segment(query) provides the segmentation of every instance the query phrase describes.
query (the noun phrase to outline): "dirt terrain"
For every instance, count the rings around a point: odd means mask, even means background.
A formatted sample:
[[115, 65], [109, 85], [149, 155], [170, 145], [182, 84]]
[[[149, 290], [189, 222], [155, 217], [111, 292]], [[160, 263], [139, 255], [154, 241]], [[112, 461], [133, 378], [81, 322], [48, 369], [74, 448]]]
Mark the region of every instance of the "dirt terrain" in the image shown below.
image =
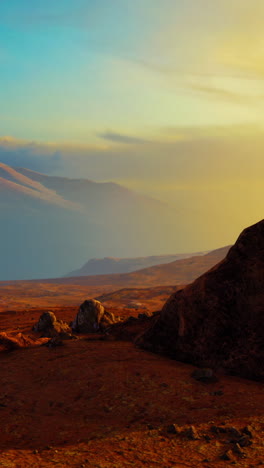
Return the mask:
[[124, 288], [120, 290], [113, 286], [101, 286], [67, 285], [51, 283], [20, 281], [10, 283], [0, 282], [0, 311], [15, 310], [28, 310], [38, 308], [59, 308], [77, 307], [87, 298], [93, 298], [97, 297], [104, 305], [123, 310], [125, 308], [133, 309], [133, 303], [138, 310], [139, 307], [152, 311], [159, 310], [170, 295], [180, 287], [178, 286], [164, 286], [152, 288]]
[[[264, 459], [263, 384], [219, 374], [216, 383], [201, 383], [192, 378], [193, 367], [138, 349], [130, 342], [105, 340], [99, 335], [89, 335], [65, 342], [63, 346], [52, 348], [42, 346], [0, 353], [1, 369], [0, 409], [1, 415], [0, 466], [13, 468], [42, 467], [95, 467], [100, 468], [133, 466], [138, 467], [222, 467], [232, 464], [243, 467], [260, 466]], [[10, 311], [0, 313], [0, 330], [13, 333], [22, 332], [33, 338], [32, 326], [45, 309]], [[251, 426], [252, 437], [240, 453], [236, 453], [236, 429], [240, 431], [246, 426]], [[71, 322], [77, 311], [77, 307], [52, 307], [58, 318]], [[136, 315], [143, 311], [126, 309], [123, 314]], [[178, 427], [175, 434], [168, 427], [174, 424]]]
[[37, 280], [0, 282], [0, 293], [3, 291], [14, 291], [14, 296], [17, 297], [19, 292], [25, 290], [31, 294], [37, 289], [39, 294], [44, 290], [49, 292], [51, 296], [58, 296], [61, 291], [60, 298], [64, 302], [64, 291], [69, 300], [80, 292], [82, 294], [86, 287], [90, 291], [102, 291], [109, 292], [123, 288], [150, 288], [164, 286], [188, 284], [222, 260], [230, 248], [230, 245], [210, 252], [205, 255], [199, 255], [171, 262], [172, 263], [158, 265], [128, 273], [116, 274], [70, 277]]
[[[161, 309], [165, 301], [183, 286], [162, 286], [150, 288], [129, 287], [119, 290], [107, 285], [63, 284], [36, 281], [26, 282], [1, 283], [0, 336], [1, 387], [0, 392], [1, 433], [0, 442], [0, 467], [18, 468], [85, 467], [104, 468], [143, 467], [154, 468], [205, 467], [218, 468], [234, 465], [245, 468], [257, 467], [264, 464], [264, 422], [263, 383], [227, 375], [220, 369], [215, 373], [209, 369], [201, 371], [193, 366], [136, 347], [132, 340], [136, 333], [142, 333], [157, 318], [145, 316]], [[43, 312], [52, 311], [58, 319], [70, 323], [75, 317], [81, 303], [87, 298], [98, 298], [109, 311], [124, 320], [130, 317], [128, 324], [116, 324], [105, 334], [76, 335], [75, 339], [69, 339], [47, 347], [47, 339], [32, 330]], [[6, 346], [6, 336], [25, 346], [19, 349]], [[140, 320], [134, 320], [140, 314]]]

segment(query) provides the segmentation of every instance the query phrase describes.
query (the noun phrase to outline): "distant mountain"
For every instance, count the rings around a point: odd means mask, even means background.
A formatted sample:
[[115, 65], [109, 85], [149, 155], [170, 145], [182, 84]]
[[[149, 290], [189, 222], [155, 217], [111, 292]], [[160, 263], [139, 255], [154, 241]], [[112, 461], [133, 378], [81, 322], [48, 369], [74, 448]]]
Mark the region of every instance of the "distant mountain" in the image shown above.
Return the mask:
[[198, 253], [194, 253], [158, 256], [141, 257], [131, 258], [120, 258], [106, 257], [102, 259], [98, 258], [91, 259], [87, 262], [79, 269], [68, 273], [65, 277], [98, 275], [107, 274], [127, 273], [135, 271], [146, 268], [152, 266], [158, 265], [165, 264], [178, 260], [195, 256], [199, 256], [204, 255], [209, 252], [200, 252]]
[[73, 284], [77, 285], [98, 286], [105, 286], [110, 289], [117, 288], [145, 288], [158, 286], [185, 285], [191, 282], [199, 276], [218, 263], [225, 257], [231, 246], [227, 246], [213, 251], [205, 255], [191, 257], [179, 260], [166, 264], [154, 266], [129, 273], [104, 275], [85, 276], [50, 279], [42, 280], [42, 282], [69, 285]]
[[0, 280], [29, 279], [61, 276], [82, 264], [83, 258], [109, 256], [132, 257], [147, 256], [162, 249], [165, 254], [171, 252], [171, 247], [175, 245], [175, 233], [171, 225], [171, 219], [176, 215], [165, 203], [143, 196], [114, 183], [98, 183], [85, 179], [74, 179], [44, 175], [24, 168], [12, 168], [4, 164], [0, 164], [0, 214], [1, 218], [0, 245], [1, 260], [0, 267]]
[[31, 206], [37, 206], [37, 203], [41, 204], [65, 208], [68, 209], [79, 209], [78, 204], [76, 204], [66, 200], [53, 189], [51, 189], [33, 179], [2, 163], [0, 163], [0, 203], [2, 206], [6, 203], [7, 204], [18, 203], [28, 208]]

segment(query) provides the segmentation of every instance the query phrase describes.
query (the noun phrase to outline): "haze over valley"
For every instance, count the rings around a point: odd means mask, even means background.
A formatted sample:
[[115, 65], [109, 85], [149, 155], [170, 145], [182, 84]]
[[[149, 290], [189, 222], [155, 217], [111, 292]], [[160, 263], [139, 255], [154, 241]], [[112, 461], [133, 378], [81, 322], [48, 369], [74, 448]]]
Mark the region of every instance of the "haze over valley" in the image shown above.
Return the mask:
[[150, 255], [154, 252], [163, 253], [171, 253], [174, 248], [174, 229], [170, 224], [170, 220], [173, 215], [172, 209], [164, 203], [146, 196], [143, 196], [114, 183], [98, 183], [84, 179], [74, 179], [44, 175], [24, 168], [13, 168], [0, 163], [0, 210], [2, 225], [0, 236], [1, 242], [1, 255], [0, 280], [42, 278], [63, 276], [75, 266], [80, 266], [87, 258], [97, 256], [129, 256]]
[[263, 384], [264, 380], [264, 156], [264, 0], [14, 0], [0, 2], [0, 347], [1, 371], [0, 406], [1, 422], [0, 467], [17, 468], [222, 468], [235, 465], [240, 468], [259, 468], [264, 462]]

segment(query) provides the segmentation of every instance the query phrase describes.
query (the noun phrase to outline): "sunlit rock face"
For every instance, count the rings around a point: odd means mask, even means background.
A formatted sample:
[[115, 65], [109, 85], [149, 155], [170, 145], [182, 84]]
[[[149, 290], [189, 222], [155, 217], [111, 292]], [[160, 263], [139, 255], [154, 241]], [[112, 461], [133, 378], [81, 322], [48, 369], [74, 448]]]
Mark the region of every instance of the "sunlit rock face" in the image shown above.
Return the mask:
[[73, 331], [80, 333], [93, 333], [103, 331], [109, 326], [117, 322], [117, 320], [113, 314], [105, 310], [102, 304], [96, 300], [92, 299], [90, 300], [86, 300], [80, 307], [77, 315], [72, 323], [72, 327]]
[[53, 312], [48, 311], [43, 313], [40, 317], [38, 322], [33, 328], [34, 331], [39, 332], [45, 337], [55, 337], [68, 338], [71, 334], [71, 330], [68, 324], [62, 320], [58, 320]]
[[229, 251], [225, 259], [184, 289], [173, 294], [166, 303], [156, 321], [138, 340], [138, 345], [155, 352], [164, 353], [176, 359], [202, 366], [208, 366], [220, 369], [224, 369], [235, 374], [246, 377], [264, 379], [264, 329], [263, 325], [264, 313], [264, 219], [258, 223], [244, 230], [233, 247]]

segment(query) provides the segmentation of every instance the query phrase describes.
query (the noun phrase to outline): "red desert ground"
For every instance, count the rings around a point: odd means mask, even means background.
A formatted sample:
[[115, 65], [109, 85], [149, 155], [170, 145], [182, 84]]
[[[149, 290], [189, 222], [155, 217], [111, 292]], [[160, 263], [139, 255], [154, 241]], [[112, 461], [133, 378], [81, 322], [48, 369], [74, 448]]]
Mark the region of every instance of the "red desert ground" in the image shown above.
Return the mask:
[[222, 467], [227, 466], [256, 467], [264, 464], [264, 421], [263, 417], [264, 341], [263, 321], [264, 303], [264, 220], [243, 230], [234, 245], [205, 255], [177, 260], [171, 263], [123, 274], [73, 277], [50, 280], [1, 282], [1, 329], [1, 389], [0, 394], [1, 436], [0, 466], [7, 467], [131, 467]]

